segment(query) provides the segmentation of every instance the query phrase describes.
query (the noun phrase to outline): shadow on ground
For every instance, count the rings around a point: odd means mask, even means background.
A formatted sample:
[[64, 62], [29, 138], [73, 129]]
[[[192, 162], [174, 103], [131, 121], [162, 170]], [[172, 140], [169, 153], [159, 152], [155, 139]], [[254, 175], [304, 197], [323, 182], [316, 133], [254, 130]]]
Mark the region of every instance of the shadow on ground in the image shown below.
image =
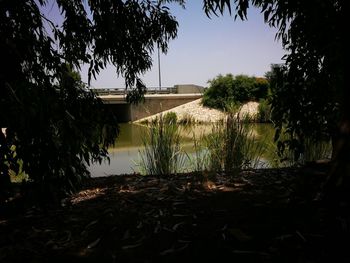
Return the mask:
[[126, 176], [92, 179], [87, 183], [82, 191], [63, 202], [61, 207], [43, 210], [33, 207], [25, 209], [3, 209], [4, 213], [0, 216], [0, 262], [174, 262], [185, 261], [208, 262], [333, 262], [336, 257], [338, 262], [350, 262], [350, 257], [347, 252], [349, 247], [349, 220], [347, 207], [329, 207], [314, 198], [326, 173], [326, 169], [313, 167], [301, 169], [269, 169], [244, 171], [240, 178], [233, 179], [218, 175], [214, 181], [195, 174], [179, 175], [160, 180], [154, 177]]

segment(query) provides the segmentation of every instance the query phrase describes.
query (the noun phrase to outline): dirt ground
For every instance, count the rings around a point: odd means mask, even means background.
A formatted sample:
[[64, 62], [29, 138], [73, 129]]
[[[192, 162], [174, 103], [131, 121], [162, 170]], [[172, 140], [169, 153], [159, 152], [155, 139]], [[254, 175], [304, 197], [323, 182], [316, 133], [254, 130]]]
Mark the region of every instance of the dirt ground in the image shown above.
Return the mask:
[[238, 179], [220, 175], [210, 180], [208, 175], [190, 174], [171, 176], [166, 179], [133, 175], [89, 179], [82, 191], [63, 201], [60, 207], [41, 208], [21, 206], [19, 200], [0, 205], [0, 262], [182, 262], [350, 262], [349, 216], [347, 204], [329, 206], [315, 198], [326, 173], [326, 168], [313, 167], [300, 169], [271, 169], [244, 171]]

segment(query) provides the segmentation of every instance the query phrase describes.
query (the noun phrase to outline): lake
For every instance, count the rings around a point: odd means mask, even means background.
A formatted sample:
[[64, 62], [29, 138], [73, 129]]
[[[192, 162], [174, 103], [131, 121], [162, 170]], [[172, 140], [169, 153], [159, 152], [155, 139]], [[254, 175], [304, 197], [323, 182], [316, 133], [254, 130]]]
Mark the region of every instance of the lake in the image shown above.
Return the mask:
[[[109, 148], [110, 160], [110, 164], [106, 161], [101, 164], [93, 164], [89, 169], [93, 177], [124, 174], [130, 174], [139, 172], [137, 164], [140, 160], [139, 153], [143, 148], [142, 139], [146, 134], [148, 127], [143, 125], [124, 123], [120, 125], [120, 133], [114, 146]], [[267, 146], [267, 150], [263, 157], [263, 161], [268, 165], [275, 158], [273, 140], [274, 130], [271, 124], [248, 124], [249, 129], [254, 137], [259, 140]], [[189, 155], [194, 154], [193, 135], [198, 139], [203, 135], [208, 134], [212, 131], [212, 125], [195, 125], [186, 128], [182, 127], [180, 129], [181, 141], [182, 149]]]

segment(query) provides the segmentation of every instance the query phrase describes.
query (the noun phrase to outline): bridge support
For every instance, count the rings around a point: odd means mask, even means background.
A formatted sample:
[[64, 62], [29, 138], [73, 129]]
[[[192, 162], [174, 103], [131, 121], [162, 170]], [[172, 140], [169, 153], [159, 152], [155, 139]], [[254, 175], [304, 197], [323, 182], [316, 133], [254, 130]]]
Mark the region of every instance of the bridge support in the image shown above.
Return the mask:
[[138, 120], [158, 113], [181, 105], [192, 101], [201, 98], [203, 94], [167, 94], [165, 95], [156, 94], [152, 95], [145, 95], [145, 99], [143, 103], [136, 104], [130, 104], [126, 103], [124, 96], [117, 95], [113, 95], [101, 96], [100, 97], [106, 105], [108, 107], [115, 113], [117, 117], [119, 122], [130, 122]]

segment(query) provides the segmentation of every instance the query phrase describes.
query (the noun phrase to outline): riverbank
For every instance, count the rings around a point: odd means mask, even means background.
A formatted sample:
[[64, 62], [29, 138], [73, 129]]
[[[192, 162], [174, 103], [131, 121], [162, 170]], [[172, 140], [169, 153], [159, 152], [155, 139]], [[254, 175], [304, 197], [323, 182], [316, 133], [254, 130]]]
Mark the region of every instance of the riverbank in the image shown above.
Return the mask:
[[[169, 112], [174, 112], [177, 116], [178, 121], [188, 120], [192, 123], [212, 123], [221, 121], [225, 119], [226, 115], [224, 112], [214, 109], [206, 107], [201, 104], [202, 99], [198, 99], [193, 101], [179, 106], [161, 113], [157, 114], [135, 121], [135, 123], [149, 122], [160, 116], [160, 114], [165, 114]], [[242, 106], [239, 112], [239, 117], [242, 119], [244, 115], [252, 119], [255, 119], [258, 113], [258, 108], [259, 102], [248, 102]]]
[[210, 180], [200, 174], [191, 173], [160, 179], [154, 177], [130, 176], [116, 176], [92, 179], [87, 182], [83, 190], [63, 202], [61, 207], [42, 210], [34, 206], [21, 211], [18, 204], [12, 209], [3, 210], [0, 214], [0, 262], [180, 262], [215, 262], [219, 261], [252, 262], [331, 262], [337, 254], [337, 262], [349, 262], [349, 255], [346, 249], [348, 243], [343, 238], [342, 228], [344, 216], [331, 212], [321, 203], [313, 200], [327, 171], [326, 167], [311, 167], [300, 169], [268, 169], [243, 171], [239, 177], [224, 177], [220, 175]]

